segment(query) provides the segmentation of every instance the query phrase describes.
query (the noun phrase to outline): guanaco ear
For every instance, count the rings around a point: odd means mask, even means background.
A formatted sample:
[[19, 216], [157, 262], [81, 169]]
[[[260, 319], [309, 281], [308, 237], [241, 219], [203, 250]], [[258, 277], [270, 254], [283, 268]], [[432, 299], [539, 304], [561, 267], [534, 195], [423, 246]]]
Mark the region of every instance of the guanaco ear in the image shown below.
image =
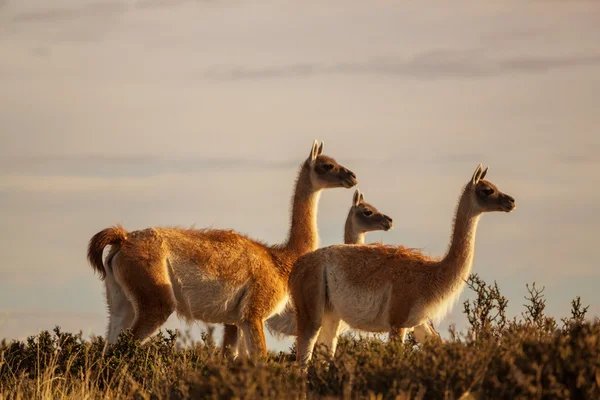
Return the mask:
[[310, 157], [311, 161], [313, 161], [317, 158], [318, 154], [318, 141], [315, 139], [311, 149]]
[[353, 196], [353, 206], [355, 207], [359, 205], [360, 203], [360, 199], [362, 195], [361, 194], [359, 189], [356, 189]]
[[359, 203], [364, 203], [364, 194], [362, 193], [360, 194]]
[[321, 155], [323, 154], [324, 146], [324, 141], [322, 141], [318, 149], [318, 151], [317, 155]]
[[479, 178], [480, 180], [484, 179], [488, 171], [488, 168], [490, 167], [486, 167], [481, 174]]
[[479, 164], [476, 169], [472, 177], [471, 182], [472, 185], [476, 185], [478, 182], [480, 178], [482, 168], [482, 164]]

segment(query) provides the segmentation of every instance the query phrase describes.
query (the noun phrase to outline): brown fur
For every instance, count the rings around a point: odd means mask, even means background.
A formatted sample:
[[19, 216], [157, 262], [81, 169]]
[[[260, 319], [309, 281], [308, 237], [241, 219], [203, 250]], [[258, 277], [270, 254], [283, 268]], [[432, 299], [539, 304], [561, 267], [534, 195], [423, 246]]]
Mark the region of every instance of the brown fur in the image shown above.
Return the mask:
[[290, 276], [289, 282], [291, 295], [297, 310], [298, 340], [297, 344], [298, 360], [303, 363], [309, 361], [318, 333], [328, 327], [324, 324], [326, 313], [331, 325], [331, 318], [344, 321], [354, 328], [376, 332], [388, 331], [392, 338], [397, 337], [403, 340], [407, 329], [424, 323], [429, 319], [441, 318], [457, 299], [471, 270], [474, 251], [475, 232], [480, 215], [484, 212], [495, 211], [511, 212], [515, 207], [514, 198], [498, 191], [494, 185], [483, 179], [487, 171], [479, 166], [462, 193], [457, 210], [452, 241], [446, 256], [441, 260], [428, 257], [419, 252], [399, 246], [367, 245], [336, 245], [316, 250], [298, 259]]
[[[152, 228], [131, 232], [106, 230], [96, 235], [100, 238], [107, 237], [104, 241], [92, 239], [90, 246], [90, 260], [97, 271], [103, 245], [114, 244], [107, 259], [106, 277], [107, 300], [110, 314], [107, 342], [114, 342], [120, 329], [131, 327], [135, 337], [143, 341], [163, 324], [174, 310], [186, 320], [202, 320], [206, 322], [231, 324], [242, 328], [250, 353], [266, 354], [263, 321], [275, 312], [287, 295], [287, 279], [295, 260], [303, 254], [316, 248], [318, 243], [316, 220], [317, 205], [321, 189], [337, 187], [353, 187], [356, 183], [355, 175], [329, 157], [322, 155], [323, 145], [319, 147], [316, 140], [309, 158], [301, 167], [296, 184], [292, 208], [292, 227], [287, 241], [283, 245], [269, 246], [231, 230], [200, 230], [173, 228]], [[231, 339], [231, 327], [224, 338]]]

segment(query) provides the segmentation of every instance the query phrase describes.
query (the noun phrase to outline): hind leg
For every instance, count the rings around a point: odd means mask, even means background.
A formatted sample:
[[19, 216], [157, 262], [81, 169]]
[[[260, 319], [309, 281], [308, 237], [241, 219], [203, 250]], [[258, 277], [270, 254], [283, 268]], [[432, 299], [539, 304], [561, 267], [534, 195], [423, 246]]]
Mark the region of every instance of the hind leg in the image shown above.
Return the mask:
[[160, 288], [155, 288], [150, 296], [135, 299], [134, 302], [136, 304], [135, 311], [135, 318], [131, 327], [134, 337], [143, 343], [166, 322], [169, 317], [176, 309], [176, 304], [171, 287], [164, 286]]
[[305, 365], [311, 360], [316, 342], [321, 329], [321, 327], [317, 324], [306, 324], [298, 323], [298, 334], [296, 342], [296, 359], [301, 365]]
[[121, 258], [120, 252], [114, 257], [112, 262], [114, 275], [133, 307], [135, 315], [131, 328], [135, 338], [143, 342], [165, 323], [170, 315], [176, 310], [176, 300], [167, 270], [166, 259], [160, 260], [152, 260], [140, 264], [128, 262]]
[[[298, 302], [296, 318], [297, 333], [296, 348], [296, 359], [299, 364], [304, 365], [311, 360], [316, 342], [322, 328], [323, 307], [321, 302], [316, 299], [312, 299], [302, 298], [303, 302]], [[328, 331], [328, 335], [324, 336], [323, 340], [331, 338], [331, 334]], [[295, 301], [300, 298], [297, 297], [293, 299]]]
[[340, 325], [341, 321], [340, 318], [332, 313], [327, 313], [327, 312], [323, 315], [322, 322], [322, 326], [317, 339], [316, 343], [325, 345], [328, 349], [328, 353], [330, 360], [334, 357], [337, 345]]
[[[322, 327], [325, 308], [325, 298], [324, 281], [319, 281], [311, 287], [307, 285], [302, 286], [295, 284], [291, 287], [292, 291], [293, 299], [296, 309], [296, 326], [297, 330], [296, 351], [296, 360], [301, 365], [305, 365], [311, 360], [316, 342]], [[331, 339], [331, 328], [323, 339]]]
[[130, 328], [133, 322], [135, 314], [134, 311], [133, 306], [120, 286], [110, 273], [107, 274], [105, 283], [106, 289], [106, 296], [109, 312], [109, 321], [106, 334], [106, 342], [105, 351], [109, 344], [116, 343], [118, 336], [122, 329]]

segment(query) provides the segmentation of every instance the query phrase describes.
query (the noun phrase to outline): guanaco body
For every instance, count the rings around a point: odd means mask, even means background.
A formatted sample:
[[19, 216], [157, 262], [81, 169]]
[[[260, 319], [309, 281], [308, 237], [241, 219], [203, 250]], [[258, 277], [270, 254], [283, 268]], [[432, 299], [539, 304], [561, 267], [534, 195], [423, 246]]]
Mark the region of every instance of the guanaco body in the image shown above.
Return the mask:
[[[366, 233], [379, 230], [388, 231], [393, 227], [393, 220], [388, 216], [379, 212], [377, 208], [371, 204], [365, 202], [364, 198], [364, 194], [357, 189], [353, 195], [352, 204], [348, 213], [344, 227], [344, 244], [364, 244]], [[284, 335], [291, 336], [297, 334], [296, 319], [295, 310], [292, 301], [289, 301], [284, 312], [276, 315], [266, 321], [266, 325], [268, 329], [273, 335], [278, 336]], [[429, 325], [425, 323], [414, 328], [414, 334], [417, 339], [422, 342], [429, 336], [433, 336], [440, 340], [440, 335]], [[334, 332], [336, 337], [350, 327], [343, 321], [340, 322], [337, 332]], [[317, 339], [317, 343], [329, 343], [332, 339], [326, 336], [324, 330]]]
[[491, 182], [484, 180], [487, 172], [480, 164], [463, 190], [459, 200], [450, 248], [444, 258], [440, 260], [427, 257], [420, 253], [400, 246], [366, 245], [335, 245], [319, 249], [298, 259], [290, 276], [290, 293], [296, 309], [297, 323], [297, 360], [303, 364], [310, 360], [318, 335], [327, 336], [330, 356], [334, 356], [338, 327], [343, 319], [350, 327], [373, 332], [389, 332], [392, 339], [397, 338], [404, 341], [406, 329], [426, 323], [428, 319], [439, 320], [447, 313], [459, 296], [472, 269], [476, 229], [481, 215], [486, 212], [497, 211], [511, 212], [515, 207], [515, 200], [510, 196], [501, 192]]
[[[294, 262], [300, 256], [318, 247], [317, 215], [318, 200], [323, 189], [341, 187], [350, 188], [357, 184], [356, 175], [330, 157], [323, 155], [323, 145], [315, 141], [308, 158], [300, 167], [292, 200], [291, 230], [287, 241], [280, 245], [268, 246], [232, 230], [157, 228], [128, 232], [119, 226], [106, 229], [91, 237], [88, 249], [88, 258], [94, 269], [105, 279], [109, 316], [107, 343], [114, 343], [121, 329], [131, 328], [135, 337], [144, 341], [166, 322], [167, 318], [174, 312], [184, 319], [226, 324], [224, 345], [235, 347], [238, 326], [242, 329], [250, 353], [263, 355], [267, 352], [263, 328], [264, 320], [282, 311], [288, 299], [288, 277]], [[103, 249], [110, 244], [111, 249], [104, 264], [102, 259]]]

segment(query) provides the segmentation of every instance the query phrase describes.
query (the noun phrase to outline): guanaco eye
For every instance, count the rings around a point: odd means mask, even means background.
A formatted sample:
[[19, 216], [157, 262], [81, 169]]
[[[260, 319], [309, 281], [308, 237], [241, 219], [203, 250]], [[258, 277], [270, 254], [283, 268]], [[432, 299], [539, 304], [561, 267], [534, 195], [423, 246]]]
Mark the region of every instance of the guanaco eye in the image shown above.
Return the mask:
[[329, 171], [333, 169], [333, 165], [331, 164], [325, 164], [324, 166], [323, 164], [323, 168], [325, 171]]
[[486, 197], [489, 196], [494, 193], [494, 190], [490, 188], [485, 188], [487, 189], [483, 189], [482, 192]]
[[361, 213], [364, 213], [362, 214], [366, 216], [370, 216], [374, 213], [370, 210], [365, 210]]

